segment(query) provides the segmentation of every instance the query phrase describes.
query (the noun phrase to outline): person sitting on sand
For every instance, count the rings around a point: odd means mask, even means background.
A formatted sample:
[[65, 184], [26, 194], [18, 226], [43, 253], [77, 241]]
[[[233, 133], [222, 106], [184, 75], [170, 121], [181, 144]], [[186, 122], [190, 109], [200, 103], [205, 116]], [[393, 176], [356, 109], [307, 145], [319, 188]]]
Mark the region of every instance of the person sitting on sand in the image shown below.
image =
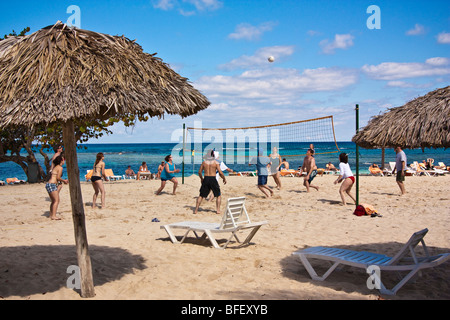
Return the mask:
[[311, 185], [311, 183], [317, 174], [317, 168], [314, 157], [313, 158], [314, 150], [312, 149], [308, 149], [306, 157], [304, 159], [303, 165], [300, 172], [300, 176], [301, 176], [303, 171], [307, 173], [307, 174], [304, 178], [304, 182], [303, 184], [306, 188], [308, 193], [311, 187], [319, 191], [319, 187], [317, 186]]
[[[196, 206], [194, 214], [197, 214], [200, 205], [203, 199], [207, 197], [210, 191], [212, 191], [216, 200], [216, 213], [220, 215], [221, 194], [220, 187], [216, 178], [216, 171], [222, 179], [224, 184], [226, 184], [226, 179], [221, 169], [219, 163], [215, 159], [214, 151], [210, 150], [207, 155], [205, 161], [203, 161], [198, 172], [201, 182], [200, 194], [196, 201]], [[202, 176], [204, 171], [204, 177]]]
[[279, 168], [281, 168], [278, 170], [282, 171], [280, 170], [289, 170], [289, 162], [285, 159], [287, 158], [283, 158]]
[[340, 171], [340, 175], [334, 183], [335, 184], [343, 182], [339, 191], [342, 201], [342, 205], [346, 206], [345, 192], [349, 195], [356, 204], [356, 200], [350, 192], [354, 183], [355, 183], [355, 178], [348, 163], [348, 155], [342, 152], [339, 156], [340, 163], [339, 167]]
[[68, 185], [68, 179], [62, 179], [63, 166], [65, 159], [61, 156], [57, 156], [53, 161], [53, 167], [50, 178], [45, 186], [51, 200], [50, 210], [50, 214], [49, 216], [51, 220], [62, 220], [56, 216], [57, 210], [60, 200], [59, 196], [58, 183], [60, 182]]
[[135, 178], [136, 176], [135, 172], [131, 169], [131, 166], [128, 166], [127, 170], [125, 172], [125, 176], [128, 178]]
[[327, 165], [326, 163], [326, 169], [330, 171], [336, 171], [338, 170], [330, 161]]
[[150, 175], [150, 172], [147, 166], [146, 162], [142, 162], [142, 164], [139, 169], [137, 176], [137, 180], [140, 180], [140, 175], [144, 173], [146, 174], [144, 175]]
[[160, 176], [161, 182], [161, 184], [160, 188], [156, 191], [156, 195], [159, 195], [165, 187], [167, 181], [171, 181], [173, 184], [173, 190], [172, 194], [175, 195], [178, 182], [174, 174], [180, 172], [180, 169], [176, 169], [175, 166], [172, 161], [172, 156], [168, 154], [165, 158], [165, 160], [164, 171], [163, 169]]

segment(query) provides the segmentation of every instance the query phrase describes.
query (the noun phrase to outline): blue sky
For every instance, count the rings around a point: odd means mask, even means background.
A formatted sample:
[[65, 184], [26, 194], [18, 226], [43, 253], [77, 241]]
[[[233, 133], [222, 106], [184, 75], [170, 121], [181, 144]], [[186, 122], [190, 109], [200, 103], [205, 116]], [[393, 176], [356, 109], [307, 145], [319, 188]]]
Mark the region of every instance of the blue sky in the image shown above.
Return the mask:
[[[208, 109], [184, 119], [178, 116], [167, 116], [162, 120], [152, 119], [131, 129], [124, 128], [120, 123], [113, 127], [114, 134], [91, 143], [124, 143], [179, 142], [179, 130], [185, 122], [188, 127], [201, 120], [202, 127], [237, 127], [281, 123], [334, 115], [337, 140], [349, 141], [355, 132], [355, 104], [360, 104], [360, 126], [364, 126], [371, 117], [433, 90], [450, 84], [450, 0], [413, 1], [349, 0], [344, 1], [320, 0], [180, 0], [100, 1], [22, 1], [19, 7], [12, 1], [3, 1], [0, 16], [0, 35], [8, 34], [13, 29], [18, 32], [28, 25], [32, 33], [59, 20], [65, 22], [72, 16], [66, 9], [71, 5], [79, 6], [81, 28], [114, 35], [123, 35], [138, 42], [147, 53], [155, 53], [176, 71], [190, 80], [212, 103]], [[378, 22], [380, 29], [368, 29], [368, 19], [370, 25]], [[366, 11], [372, 5], [376, 5], [380, 11]], [[269, 56], [275, 56], [275, 63], [266, 61]]]

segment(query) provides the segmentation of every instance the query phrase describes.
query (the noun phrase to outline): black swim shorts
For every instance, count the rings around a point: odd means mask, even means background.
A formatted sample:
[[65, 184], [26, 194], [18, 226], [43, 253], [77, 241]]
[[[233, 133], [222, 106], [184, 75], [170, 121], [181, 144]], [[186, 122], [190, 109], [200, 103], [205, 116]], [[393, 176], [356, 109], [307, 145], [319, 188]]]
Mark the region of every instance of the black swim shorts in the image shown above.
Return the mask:
[[214, 197], [218, 197], [221, 195], [220, 188], [219, 184], [215, 176], [208, 176], [204, 177], [202, 185], [200, 189], [200, 197], [205, 198], [209, 195], [209, 193], [212, 189], [214, 196]]

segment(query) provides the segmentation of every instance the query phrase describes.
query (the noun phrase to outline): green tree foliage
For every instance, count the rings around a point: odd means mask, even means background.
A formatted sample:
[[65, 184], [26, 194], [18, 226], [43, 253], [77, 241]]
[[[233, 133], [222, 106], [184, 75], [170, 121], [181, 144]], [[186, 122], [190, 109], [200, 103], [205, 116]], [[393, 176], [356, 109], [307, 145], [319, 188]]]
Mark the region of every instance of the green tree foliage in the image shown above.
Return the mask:
[[31, 28], [27, 27], [25, 28], [18, 34], [13, 30], [9, 35], [5, 35], [2, 39], [1, 37], [0, 40], [3, 40], [9, 37], [20, 36], [25, 36], [25, 34], [31, 30], [29, 29]]

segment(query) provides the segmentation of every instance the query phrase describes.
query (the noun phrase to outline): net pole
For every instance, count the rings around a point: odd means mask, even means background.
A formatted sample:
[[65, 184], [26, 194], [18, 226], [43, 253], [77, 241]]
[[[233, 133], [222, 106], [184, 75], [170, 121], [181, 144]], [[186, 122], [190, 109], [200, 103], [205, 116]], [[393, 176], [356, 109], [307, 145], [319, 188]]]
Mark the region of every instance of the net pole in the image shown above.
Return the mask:
[[[360, 205], [359, 204], [359, 147], [356, 143], [356, 206]], [[360, 105], [356, 104], [356, 134], [358, 134], [359, 130], [359, 106]]]
[[185, 139], [186, 137], [185, 132], [186, 132], [185, 128], [185, 124], [183, 124], [183, 148], [182, 165], [182, 184], [184, 184], [185, 172]]

